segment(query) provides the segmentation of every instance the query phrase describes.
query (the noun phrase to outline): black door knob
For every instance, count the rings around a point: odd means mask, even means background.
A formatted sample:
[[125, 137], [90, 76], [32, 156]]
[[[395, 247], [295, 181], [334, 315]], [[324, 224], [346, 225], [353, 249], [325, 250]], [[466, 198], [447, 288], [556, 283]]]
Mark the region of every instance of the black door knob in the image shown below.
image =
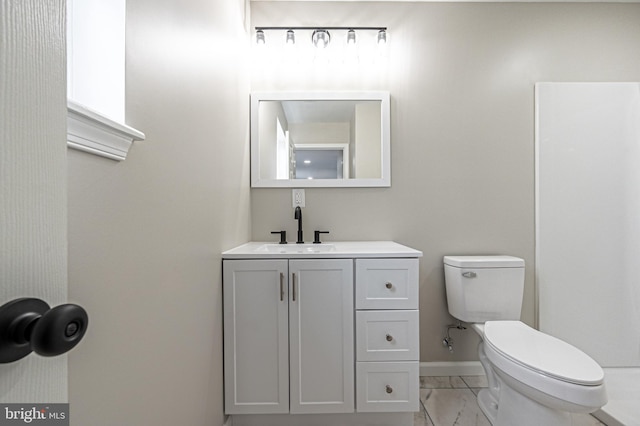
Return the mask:
[[30, 298], [21, 298], [10, 302], [0, 307], [0, 363], [6, 363], [18, 360], [26, 356], [33, 351], [43, 356], [55, 356], [67, 352], [78, 344], [82, 339], [86, 331], [88, 323], [88, 315], [82, 307], [72, 304], [64, 304], [49, 310], [49, 305], [40, 299]]
[[42, 315], [34, 327], [31, 336], [31, 344], [33, 351], [43, 356], [55, 356], [67, 352], [78, 344], [84, 335], [88, 321], [88, 317], [86, 312], [82, 307], [72, 304], [65, 304], [53, 308]]

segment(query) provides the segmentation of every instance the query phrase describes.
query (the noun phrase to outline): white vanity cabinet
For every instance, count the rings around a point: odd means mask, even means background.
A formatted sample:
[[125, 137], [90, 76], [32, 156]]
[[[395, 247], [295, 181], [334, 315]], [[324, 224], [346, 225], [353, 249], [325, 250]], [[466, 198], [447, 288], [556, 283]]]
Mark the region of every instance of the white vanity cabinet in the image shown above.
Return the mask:
[[357, 360], [356, 375], [358, 412], [394, 412], [417, 411], [419, 407], [419, 325], [418, 302], [418, 259], [356, 259], [355, 289], [356, 293], [356, 346]]
[[421, 252], [392, 242], [335, 242], [319, 245], [281, 245], [255, 242], [223, 252], [224, 369], [225, 413], [233, 416], [233, 426], [312, 426], [334, 424], [348, 424], [354, 426], [409, 426], [413, 424], [413, 412], [419, 410], [418, 262]]
[[225, 378], [225, 413], [230, 414], [287, 413], [348, 413], [354, 411], [353, 296], [353, 261], [346, 259], [272, 259], [268, 260], [225, 260], [223, 264]]

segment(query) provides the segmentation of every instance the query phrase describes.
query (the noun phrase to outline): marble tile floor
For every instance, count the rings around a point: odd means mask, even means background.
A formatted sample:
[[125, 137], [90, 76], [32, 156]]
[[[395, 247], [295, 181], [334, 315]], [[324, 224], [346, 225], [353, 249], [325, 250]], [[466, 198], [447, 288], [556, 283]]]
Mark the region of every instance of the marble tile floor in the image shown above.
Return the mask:
[[[487, 386], [486, 378], [482, 376], [448, 376], [444, 377], [426, 376], [421, 378], [420, 398], [421, 402], [421, 411], [415, 414], [414, 426], [492, 426], [478, 406], [476, 398], [479, 389]], [[573, 418], [572, 426], [607, 426], [588, 414], [575, 414]]]

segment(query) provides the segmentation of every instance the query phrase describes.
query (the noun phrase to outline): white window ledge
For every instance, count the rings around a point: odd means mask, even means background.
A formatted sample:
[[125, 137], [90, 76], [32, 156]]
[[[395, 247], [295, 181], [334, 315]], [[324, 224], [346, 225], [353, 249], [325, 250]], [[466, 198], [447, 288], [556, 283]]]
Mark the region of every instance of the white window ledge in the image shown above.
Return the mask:
[[67, 125], [67, 147], [119, 161], [125, 160], [133, 141], [138, 141], [146, 139], [144, 133], [126, 125], [112, 120], [97, 112], [92, 110], [69, 99], [67, 103], [68, 108]]

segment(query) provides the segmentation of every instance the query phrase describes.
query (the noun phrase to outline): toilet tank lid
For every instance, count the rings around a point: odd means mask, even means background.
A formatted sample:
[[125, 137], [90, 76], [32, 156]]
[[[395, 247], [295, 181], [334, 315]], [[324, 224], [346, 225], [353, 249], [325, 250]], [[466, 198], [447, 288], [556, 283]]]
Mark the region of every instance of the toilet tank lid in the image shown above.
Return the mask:
[[499, 255], [483, 255], [481, 256], [444, 256], [444, 264], [455, 267], [464, 268], [520, 268], [526, 266], [523, 259], [511, 256]]

